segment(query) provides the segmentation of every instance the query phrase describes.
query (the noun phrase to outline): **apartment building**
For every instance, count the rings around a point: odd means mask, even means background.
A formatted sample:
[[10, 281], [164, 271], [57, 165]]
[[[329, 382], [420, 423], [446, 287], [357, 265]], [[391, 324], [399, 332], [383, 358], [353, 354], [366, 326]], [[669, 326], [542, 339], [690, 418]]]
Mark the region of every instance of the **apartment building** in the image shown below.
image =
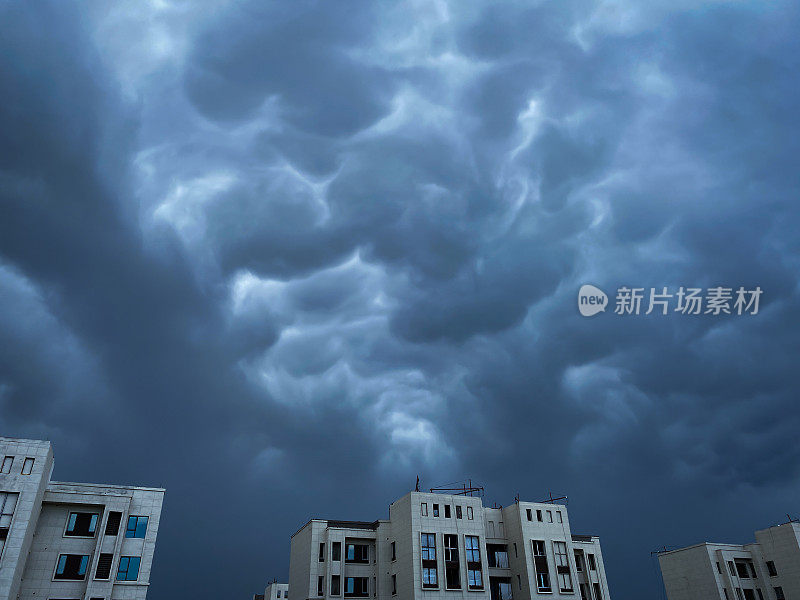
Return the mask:
[[288, 584], [284, 583], [278, 583], [277, 580], [269, 583], [266, 588], [264, 594], [253, 594], [253, 600], [281, 600], [288, 599]]
[[668, 600], [800, 600], [800, 523], [789, 522], [755, 532], [756, 542], [744, 545], [713, 543], [703, 543], [681, 549], [659, 553], [658, 557]]
[[59, 482], [51, 481], [54, 463], [51, 442], [0, 437], [0, 600], [142, 600], [146, 598], [164, 491], [158, 488]]
[[538, 598], [597, 600], [610, 600], [599, 539], [594, 536], [572, 535], [566, 506], [553, 503], [518, 502], [502, 508], [484, 507], [480, 497], [414, 491], [391, 504], [388, 519], [369, 522], [312, 519], [291, 537], [290, 584], [294, 600], [352, 598], [376, 598], [384, 600], [446, 599], [527, 600]]

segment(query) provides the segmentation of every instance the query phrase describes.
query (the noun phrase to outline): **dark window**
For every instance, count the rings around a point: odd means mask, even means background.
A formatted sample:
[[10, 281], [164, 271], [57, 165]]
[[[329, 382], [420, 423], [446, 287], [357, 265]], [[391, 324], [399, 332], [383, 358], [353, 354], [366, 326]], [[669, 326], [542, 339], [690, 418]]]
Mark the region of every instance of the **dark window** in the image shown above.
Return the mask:
[[517, 545], [515, 542], [514, 545], [515, 558], [518, 557], [518, 552]]
[[340, 575], [331, 575], [331, 589], [330, 591], [331, 595], [338, 596], [341, 594], [340, 585]]
[[756, 600], [755, 597], [755, 593], [753, 589], [752, 589], [747, 588], [743, 590], [745, 600]]
[[83, 555], [61, 554], [59, 557], [54, 578], [58, 580], [84, 580], [88, 563], [89, 555]]
[[764, 597], [762, 592], [760, 588], [758, 588], [756, 589], [758, 596], [759, 600], [764, 600]]
[[350, 563], [369, 563], [369, 546], [364, 544], [358, 544], [348, 543], [346, 546], [346, 555], [345, 562]]
[[129, 516], [125, 536], [127, 538], [145, 538], [148, 524], [148, 516]]
[[113, 554], [109, 553], [101, 553], [99, 556], [96, 570], [95, 579], [108, 580], [110, 576], [113, 558]]
[[445, 518], [449, 518], [451, 517], [451, 513], [450, 506], [451, 505], [447, 504], [445, 505], [444, 506], [444, 514]]
[[396, 560], [396, 542], [392, 541], [394, 542], [391, 542], [391, 560], [394, 561]]
[[716, 568], [719, 574], [723, 574], [722, 573], [721, 567], [719, 562], [717, 560], [716, 564]]
[[778, 586], [777, 586], [773, 588], [776, 596], [776, 600], [785, 600], [785, 596], [782, 587]]
[[750, 577], [746, 562], [737, 561], [735, 564], [738, 576], [742, 579], [749, 579]]
[[595, 599], [598, 600], [602, 600], [603, 598], [601, 588], [599, 583], [593, 583], [593, 587], [595, 595]]
[[318, 576], [317, 595], [321, 597], [324, 596], [324, 576]]
[[115, 536], [118, 535], [119, 528], [121, 523], [122, 513], [115, 511], [111, 511], [109, 514], [108, 519], [106, 524], [105, 535]]
[[771, 577], [774, 577], [778, 575], [775, 565], [773, 561], [767, 561], [766, 564], [768, 572]]
[[455, 590], [461, 589], [460, 566], [458, 544], [458, 536], [454, 534], [444, 534], [446, 589]]
[[341, 542], [332, 542], [332, 561], [341, 561]]
[[549, 566], [548, 566], [545, 542], [541, 540], [532, 540], [534, 563], [536, 573], [537, 589], [540, 592], [552, 592], [552, 587], [550, 581]]
[[21, 474], [26, 475], [30, 475], [34, 464], [35, 460], [34, 458], [25, 458], [22, 469]]
[[488, 566], [491, 568], [509, 568], [507, 545], [501, 544], [487, 544], [487, 550]]
[[527, 520], [530, 521], [532, 521], [532, 510], [530, 509], [526, 509]]
[[589, 568], [592, 572], [596, 570], [596, 566], [595, 555], [591, 553], [590, 552], [587, 556], [587, 557]]
[[483, 589], [482, 569], [479, 536], [468, 536], [465, 536], [465, 546], [467, 565], [468, 583], [469, 589]]
[[346, 577], [345, 582], [345, 597], [368, 597], [368, 577]]
[[579, 587], [581, 598], [581, 600], [590, 600], [589, 596], [589, 592], [587, 584], [583, 583], [579, 583]]
[[723, 590], [725, 597], [726, 600], [730, 600], [729, 594], [727, 589], [725, 588], [723, 588]]
[[581, 572], [584, 570], [583, 567], [584, 561], [583, 563], [583, 558], [582, 554], [578, 551], [577, 550], [574, 552], [575, 556], [576, 570], [577, 572]]
[[396, 576], [394, 573], [391, 577], [392, 589], [392, 595], [396, 595], [397, 593], [397, 587]]
[[71, 512], [68, 517], [66, 529], [64, 535], [78, 537], [94, 537], [96, 530], [98, 518], [98, 513]]
[[439, 504], [433, 504], [433, 516], [435, 517], [439, 517]]
[[538, 522], [542, 522], [543, 521], [542, 512], [541, 510], [536, 510], [537, 520]]
[[120, 560], [118, 571], [116, 578], [117, 581], [134, 581], [138, 580], [138, 576], [140, 564], [140, 557], [122, 556]]
[[555, 552], [556, 572], [559, 584], [559, 588], [561, 592], [569, 593], [573, 593], [573, 587], [570, 566], [569, 568], [568, 553], [566, 543], [561, 541], [557, 541], [553, 543]]
[[375, 577], [373, 577], [373, 589], [372, 596], [375, 597], [377, 596], [377, 578]]
[[432, 533], [421, 533], [421, 548], [422, 570], [422, 588], [438, 588], [438, 576], [436, 554], [436, 536]]
[[319, 562], [324, 562], [325, 560], [325, 544], [320, 542], [319, 546], [318, 559]]
[[729, 561], [727, 562], [730, 574], [734, 577], [736, 576], [736, 569], [734, 564], [733, 561]]
[[456, 507], [456, 518], [458, 519], [462, 519], [462, 507], [458, 505]]

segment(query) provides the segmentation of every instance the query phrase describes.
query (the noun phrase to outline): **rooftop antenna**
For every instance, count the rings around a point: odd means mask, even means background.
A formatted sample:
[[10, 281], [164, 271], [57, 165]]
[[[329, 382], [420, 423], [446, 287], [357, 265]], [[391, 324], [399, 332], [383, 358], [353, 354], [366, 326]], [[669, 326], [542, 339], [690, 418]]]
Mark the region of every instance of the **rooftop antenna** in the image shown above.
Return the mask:
[[482, 497], [484, 493], [484, 487], [482, 486], [473, 485], [472, 480], [469, 478], [469, 486], [467, 483], [463, 483], [461, 487], [446, 487], [430, 488], [430, 493], [439, 492], [449, 492], [455, 495], [473, 496], [473, 494], [477, 493]]
[[558, 501], [562, 500], [567, 501], [568, 497], [567, 496], [553, 497], [553, 496], [552, 492], [549, 492], [549, 498], [546, 499], [541, 501], [540, 503], [548, 503], [552, 504]]
[[417, 474], [416, 480], [416, 484], [415, 491], [418, 492], [420, 491], [420, 479], [418, 475]]

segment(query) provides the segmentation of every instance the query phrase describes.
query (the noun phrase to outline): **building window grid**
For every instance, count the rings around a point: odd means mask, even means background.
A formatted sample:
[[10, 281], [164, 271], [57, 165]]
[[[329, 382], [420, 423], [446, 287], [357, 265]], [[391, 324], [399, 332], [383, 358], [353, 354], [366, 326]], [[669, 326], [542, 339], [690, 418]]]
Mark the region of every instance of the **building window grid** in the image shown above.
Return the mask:
[[422, 577], [422, 587], [426, 589], [438, 589], [438, 572], [436, 560], [436, 535], [433, 533], [421, 533], [421, 555]]
[[56, 569], [54, 575], [54, 579], [59, 580], [66, 580], [81, 581], [85, 579], [88, 565], [89, 555], [60, 554], [56, 564]]
[[556, 566], [556, 572], [559, 584], [559, 588], [561, 592], [569, 593], [574, 592], [566, 542], [561, 541], [554, 541], [553, 543]]
[[479, 536], [465, 535], [465, 545], [467, 565], [468, 585], [469, 589], [474, 590], [483, 589], [483, 582], [481, 557]]
[[546, 546], [544, 540], [532, 540], [535, 572], [536, 572], [537, 591], [549, 593], [552, 592], [547, 555]]
[[444, 534], [445, 562], [445, 588], [448, 590], [458, 590], [462, 589], [460, 574], [460, 561], [458, 545], [458, 538], [457, 534]]
[[145, 538], [147, 530], [149, 519], [147, 516], [130, 515], [128, 519], [125, 535], [126, 538]]
[[137, 581], [140, 567], [140, 557], [128, 556], [124, 556], [120, 558], [116, 581]]

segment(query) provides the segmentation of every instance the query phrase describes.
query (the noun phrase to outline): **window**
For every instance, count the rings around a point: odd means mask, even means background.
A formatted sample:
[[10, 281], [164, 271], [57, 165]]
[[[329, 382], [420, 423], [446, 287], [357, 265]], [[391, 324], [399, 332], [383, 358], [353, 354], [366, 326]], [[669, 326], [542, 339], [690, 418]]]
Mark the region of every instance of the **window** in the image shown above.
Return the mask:
[[495, 537], [495, 529], [494, 522], [492, 521], [488, 521], [487, 526], [488, 526], [487, 533], [488, 537]]
[[547, 521], [548, 523], [552, 523], [553, 522], [553, 518], [552, 511], [548, 510], [547, 511]]
[[462, 519], [462, 507], [459, 505], [458, 505], [454, 508], [456, 508], [456, 518], [458, 519]]
[[114, 536], [118, 535], [119, 528], [121, 523], [122, 513], [115, 511], [110, 511], [108, 517], [106, 525], [105, 535], [109, 536]]
[[95, 575], [95, 579], [102, 580], [106, 580], [110, 579], [110, 576], [113, 558], [113, 554], [109, 553], [101, 553], [99, 556]]
[[561, 511], [557, 511], [556, 514], [558, 523], [563, 523], [563, 519]]
[[592, 572], [596, 570], [596, 566], [595, 555], [590, 553], [587, 556], [587, 557], [589, 568]]
[[35, 460], [34, 458], [25, 458], [22, 469], [21, 474], [26, 475], [30, 475], [32, 471]]
[[281, 590], [277, 590], [276, 595], [277, 598], [281, 598]]
[[428, 508], [427, 503], [423, 502], [422, 504], [421, 502], [421, 516], [426, 517], [424, 516], [428, 516]]
[[467, 535], [465, 538], [465, 545], [467, 564], [468, 583], [469, 589], [483, 589], [481, 557], [479, 541], [478, 536], [471, 536]]
[[742, 561], [735, 561], [736, 570], [738, 575], [741, 579], [749, 579], [750, 577], [746, 562]]
[[767, 561], [766, 564], [767, 569], [770, 577], [774, 577], [778, 575], [775, 565], [773, 561]]
[[423, 579], [422, 584], [422, 588], [438, 588], [438, 575], [436, 557], [436, 536], [432, 533], [421, 533], [421, 550], [422, 572]]
[[79, 537], [94, 537], [95, 535], [98, 518], [98, 513], [71, 512], [68, 517], [64, 536]]
[[556, 572], [558, 579], [560, 591], [569, 593], [573, 592], [573, 587], [567, 551], [567, 547], [565, 542], [557, 541], [553, 543], [554, 547], [556, 567]]
[[88, 563], [89, 555], [83, 555], [61, 554], [57, 562], [54, 579], [59, 580], [84, 580]]
[[0, 469], [0, 474], [9, 474], [13, 465], [14, 460], [14, 456], [5, 456], [2, 463], [2, 467]]
[[782, 587], [778, 586], [777, 586], [773, 588], [776, 596], [776, 600], [785, 600], [785, 596]]
[[332, 550], [332, 561], [341, 561], [341, 542], [333, 542], [331, 550]]
[[514, 543], [514, 548], [515, 558], [519, 557], [518, 556], [518, 552], [517, 545], [518, 544]]
[[487, 544], [487, 548], [488, 566], [491, 568], [509, 568], [507, 545], [501, 544]]
[[470, 506], [468, 506], [467, 509], [467, 516], [468, 520], [473, 520], [473, 508]]
[[458, 536], [454, 534], [444, 534], [445, 560], [445, 576], [446, 589], [451, 590], [457, 590], [461, 589], [460, 566], [458, 544]]
[[498, 525], [498, 536], [501, 537], [505, 537], [504, 530], [504, 524], [503, 522], [499, 522]]
[[545, 542], [541, 540], [532, 540], [534, 563], [536, 574], [537, 590], [540, 592], [552, 592], [552, 588], [550, 580], [549, 568], [547, 558]]
[[140, 557], [122, 556], [120, 560], [116, 581], [136, 581], [138, 578], [140, 563]]
[[391, 544], [391, 560], [394, 561], [396, 560], [396, 542], [392, 541]]
[[444, 514], [445, 518], [449, 518], [451, 517], [451, 513], [450, 506], [451, 505], [447, 504], [445, 505], [444, 506]]
[[528, 521], [532, 521], [532, 511], [529, 507], [529, 509], [526, 509], [526, 513], [527, 519]]
[[433, 516], [435, 517], [439, 517], [439, 505], [437, 504], [433, 504]]
[[537, 519], [538, 522], [542, 522], [543, 520], [542, 515], [542, 511], [537, 509], [536, 511]]
[[145, 538], [148, 524], [148, 516], [129, 516], [125, 536], [127, 538]]
[[377, 578], [375, 577], [373, 577], [373, 581], [372, 596], [375, 597], [377, 596]]
[[577, 549], [574, 553], [575, 555], [576, 571], [579, 572], [583, 572], [583, 559], [582, 555]]
[[324, 580], [325, 580], [324, 576], [318, 576], [317, 589], [317, 596], [321, 597], [324, 596]]
[[727, 589], [725, 588], [723, 588], [723, 590], [725, 597], [726, 600], [730, 600], [729, 594]]
[[320, 562], [324, 562], [325, 560], [325, 543], [319, 543], [318, 561]]
[[595, 600], [602, 600], [603, 598], [601, 588], [599, 583], [593, 583], [593, 587], [595, 596]]
[[348, 543], [346, 546], [346, 552], [345, 563], [369, 563], [369, 546], [365, 544]]
[[764, 597], [762, 592], [760, 588], [757, 588], [756, 591], [758, 595], [759, 600], [764, 600]]
[[346, 577], [345, 582], [345, 597], [368, 597], [368, 577]]
[[0, 492], [0, 557], [2, 557], [3, 551], [11, 524], [12, 519], [18, 498], [18, 493]]
[[396, 575], [392, 573], [391, 579], [392, 591], [392, 595], [396, 595], [397, 593], [397, 586]]
[[579, 586], [581, 600], [590, 600], [589, 594], [589, 590], [587, 584], [583, 583], [580, 583]]
[[721, 576], [722, 572], [721, 567], [719, 562], [717, 560], [716, 564], [716, 568], [719, 575], [720, 574]]
[[340, 584], [340, 575], [331, 575], [331, 581], [330, 592], [332, 596], [337, 596], [341, 595]]
[[287, 600], [288, 600], [289, 596], [289, 592], [288, 589], [286, 590], [284, 590], [283, 595], [284, 599]]
[[755, 593], [753, 589], [748, 588], [743, 590], [745, 600], [756, 600], [755, 597]]

